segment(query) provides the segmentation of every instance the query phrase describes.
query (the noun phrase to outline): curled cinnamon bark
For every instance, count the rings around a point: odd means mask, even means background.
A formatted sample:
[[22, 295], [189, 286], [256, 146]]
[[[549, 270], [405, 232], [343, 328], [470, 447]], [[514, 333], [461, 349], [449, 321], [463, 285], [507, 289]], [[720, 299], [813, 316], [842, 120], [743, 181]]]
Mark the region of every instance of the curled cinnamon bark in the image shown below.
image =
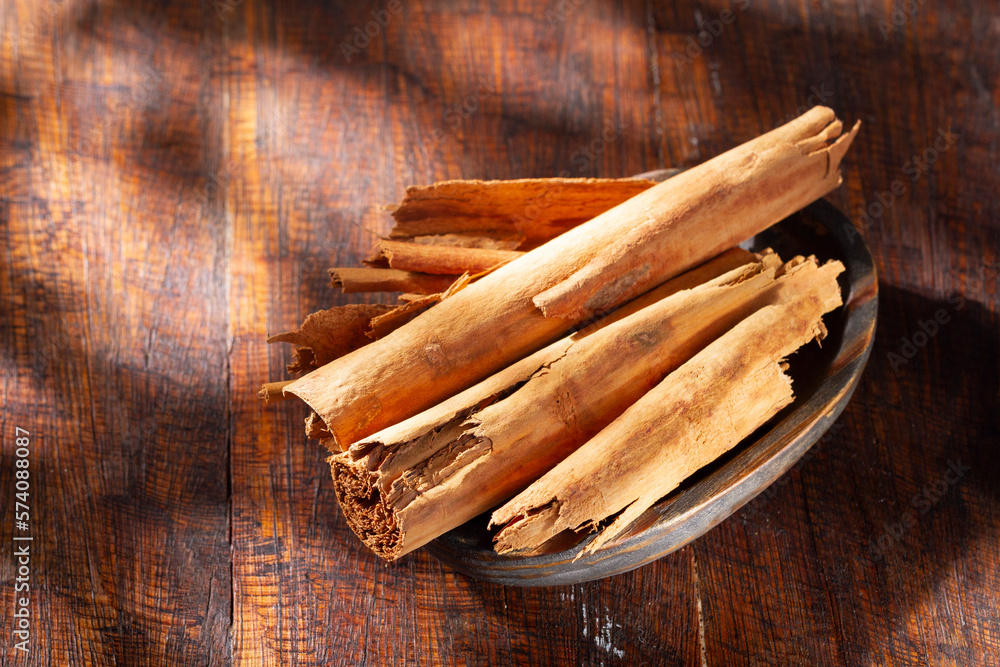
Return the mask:
[[512, 496], [606, 426], [668, 373], [761, 305], [775, 300], [788, 281], [774, 278], [780, 261], [773, 253], [758, 259], [746, 251], [734, 250], [669, 282], [584, 329], [547, 347], [434, 408], [358, 442], [330, 459], [338, 498], [350, 526], [381, 557], [393, 560]]
[[494, 181], [466, 180], [443, 181], [427, 186], [412, 186], [407, 188], [405, 198], [392, 212], [396, 222], [390, 237], [400, 240], [429, 240], [447, 234], [446, 245], [474, 244], [480, 247], [526, 250], [532, 249], [568, 230], [591, 219], [653, 186], [655, 182], [644, 179], [563, 178], [542, 178]]
[[478, 273], [520, 257], [523, 253], [517, 251], [470, 247], [447, 246], [388, 240], [379, 240], [371, 257], [364, 261], [376, 267], [386, 265], [391, 268], [415, 273], [434, 274], [453, 276], [467, 272]]
[[304, 399], [325, 422], [341, 448], [424, 410], [553, 341], [585, 319], [606, 312], [719, 253], [798, 210], [841, 184], [838, 166], [858, 128], [841, 135], [841, 125], [830, 109], [818, 106], [796, 120], [649, 189], [514, 260], [438, 304], [390, 334], [300, 378], [284, 390]]
[[445, 291], [459, 275], [433, 275], [388, 268], [330, 268], [329, 272], [331, 279], [331, 286], [341, 288], [344, 293], [373, 292], [397, 292], [421, 294], [433, 294]]
[[730, 449], [792, 401], [791, 380], [784, 373], [784, 358], [814, 338], [822, 338], [826, 332], [820, 317], [842, 304], [836, 277], [844, 268], [838, 261], [818, 267], [814, 259], [796, 259], [785, 268], [775, 302], [752, 314], [669, 375], [591, 439], [493, 514], [491, 523], [503, 527], [495, 539], [498, 552], [536, 551], [561, 534], [595, 529], [602, 520], [620, 513], [583, 553], [593, 552], [621, 533], [637, 517], [694, 472]]

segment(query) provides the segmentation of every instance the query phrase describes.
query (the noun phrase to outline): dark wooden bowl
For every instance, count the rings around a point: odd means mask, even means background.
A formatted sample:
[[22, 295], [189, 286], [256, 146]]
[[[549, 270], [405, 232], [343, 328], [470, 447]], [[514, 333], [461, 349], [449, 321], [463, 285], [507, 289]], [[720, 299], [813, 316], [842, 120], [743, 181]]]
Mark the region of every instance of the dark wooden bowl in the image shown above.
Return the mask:
[[554, 554], [535, 556], [500, 556], [492, 549], [492, 533], [487, 530], [488, 512], [426, 545], [433, 555], [452, 568], [477, 579], [517, 586], [541, 586], [571, 584], [606, 577], [634, 569], [679, 549], [717, 525], [787, 472], [837, 419], [853, 393], [869, 356], [875, 332], [878, 296], [877, 277], [870, 251], [848, 219], [827, 201], [819, 201], [742, 244], [751, 251], [773, 247], [783, 259], [813, 254], [821, 261], [840, 259], [847, 269], [839, 278], [846, 305], [823, 318], [830, 332], [821, 347], [812, 343], [790, 357], [790, 372], [796, 397], [794, 402], [736, 448], [695, 475], [636, 520], [624, 535], [592, 554], [573, 560], [593, 537], [593, 533], [575, 546]]

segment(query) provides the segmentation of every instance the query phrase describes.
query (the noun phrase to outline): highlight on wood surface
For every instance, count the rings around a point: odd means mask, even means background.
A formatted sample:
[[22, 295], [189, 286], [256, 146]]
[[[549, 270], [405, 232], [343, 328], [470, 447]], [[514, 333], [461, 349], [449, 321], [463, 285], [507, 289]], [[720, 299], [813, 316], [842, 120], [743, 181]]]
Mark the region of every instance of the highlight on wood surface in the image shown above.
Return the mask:
[[839, 163], [859, 127], [841, 135], [842, 125], [830, 109], [818, 106], [797, 119], [663, 183], [644, 189], [632, 198], [511, 261], [377, 341], [341, 357], [293, 382], [284, 390], [305, 400], [324, 422], [341, 448], [408, 418], [461, 391], [562, 336], [581, 321], [609, 311], [786, 217], [839, 185]]
[[503, 527], [494, 539], [498, 552], [539, 552], [549, 540], [558, 539], [568, 532], [579, 533], [595, 529], [603, 520], [618, 515], [580, 554], [593, 552], [620, 534], [629, 524], [682, 481], [736, 445], [793, 400], [791, 380], [784, 372], [784, 358], [806, 343], [826, 335], [821, 316], [842, 304], [836, 277], [844, 268], [838, 261], [818, 267], [814, 259], [797, 258], [783, 268], [777, 304], [764, 306], [706, 347], [624, 411], [614, 421], [491, 516], [491, 524]]

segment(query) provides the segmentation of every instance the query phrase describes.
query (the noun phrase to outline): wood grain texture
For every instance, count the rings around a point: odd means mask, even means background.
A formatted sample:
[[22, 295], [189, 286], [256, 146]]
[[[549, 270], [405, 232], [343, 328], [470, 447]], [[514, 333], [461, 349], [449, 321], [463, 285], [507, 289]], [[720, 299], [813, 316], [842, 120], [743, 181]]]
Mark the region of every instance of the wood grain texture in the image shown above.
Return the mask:
[[[29, 665], [590, 664], [994, 664], [999, 662], [1000, 430], [1000, 111], [1000, 11], [991, 3], [895, 3], [885, 0], [490, 2], [389, 2], [73, 0], [7, 0], [0, 4], [0, 435], [0, 663]], [[819, 102], [866, 125], [844, 166], [845, 186], [829, 197], [860, 225], [879, 265], [882, 309], [874, 351], [857, 394], [827, 438], [775, 486], [701, 539], [655, 564], [601, 582], [550, 589], [515, 589], [469, 581], [419, 551], [386, 568], [353, 537], [337, 510], [323, 452], [302, 435], [304, 408], [292, 402], [264, 405], [254, 395], [262, 380], [280, 378], [292, 352], [264, 343], [266, 335], [295, 327], [309, 311], [366, 299], [328, 287], [328, 266], [356, 266], [392, 219], [376, 206], [400, 200], [406, 186], [450, 178], [621, 177], [660, 167], [689, 167], [779, 124], [804, 106]], [[32, 645], [27, 657], [12, 649], [14, 426], [32, 431]], [[342, 49], [374, 18], [389, 19], [349, 60]]]

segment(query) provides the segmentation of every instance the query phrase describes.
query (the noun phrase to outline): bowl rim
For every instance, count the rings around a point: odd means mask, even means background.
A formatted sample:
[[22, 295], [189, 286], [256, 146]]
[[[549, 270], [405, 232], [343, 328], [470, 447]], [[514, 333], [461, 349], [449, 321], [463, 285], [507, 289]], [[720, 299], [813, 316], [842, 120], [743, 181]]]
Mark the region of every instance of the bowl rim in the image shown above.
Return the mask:
[[[845, 269], [839, 280], [845, 295], [843, 306], [835, 312], [843, 315], [839, 344], [820, 384], [777, 416], [768, 430], [750, 442], [745, 441], [732, 450], [735, 454], [689, 487], [670, 493], [639, 517], [625, 533], [595, 552], [576, 558], [596, 534], [590, 535], [572, 548], [556, 553], [533, 556], [497, 554], [491, 547], [482, 545], [483, 529], [469, 527], [482, 521], [481, 516], [425, 545], [429, 552], [449, 567], [477, 579], [515, 586], [543, 586], [573, 584], [608, 577], [635, 569], [680, 549], [718, 525], [784, 475], [823, 436], [841, 414], [856, 389], [872, 348], [877, 320], [878, 298], [877, 276], [871, 252], [850, 220], [827, 200], [819, 200], [773, 226], [816, 223], [816, 231], [830, 241], [823, 250], [844, 263]], [[741, 245], [754, 247], [755, 236]]]

